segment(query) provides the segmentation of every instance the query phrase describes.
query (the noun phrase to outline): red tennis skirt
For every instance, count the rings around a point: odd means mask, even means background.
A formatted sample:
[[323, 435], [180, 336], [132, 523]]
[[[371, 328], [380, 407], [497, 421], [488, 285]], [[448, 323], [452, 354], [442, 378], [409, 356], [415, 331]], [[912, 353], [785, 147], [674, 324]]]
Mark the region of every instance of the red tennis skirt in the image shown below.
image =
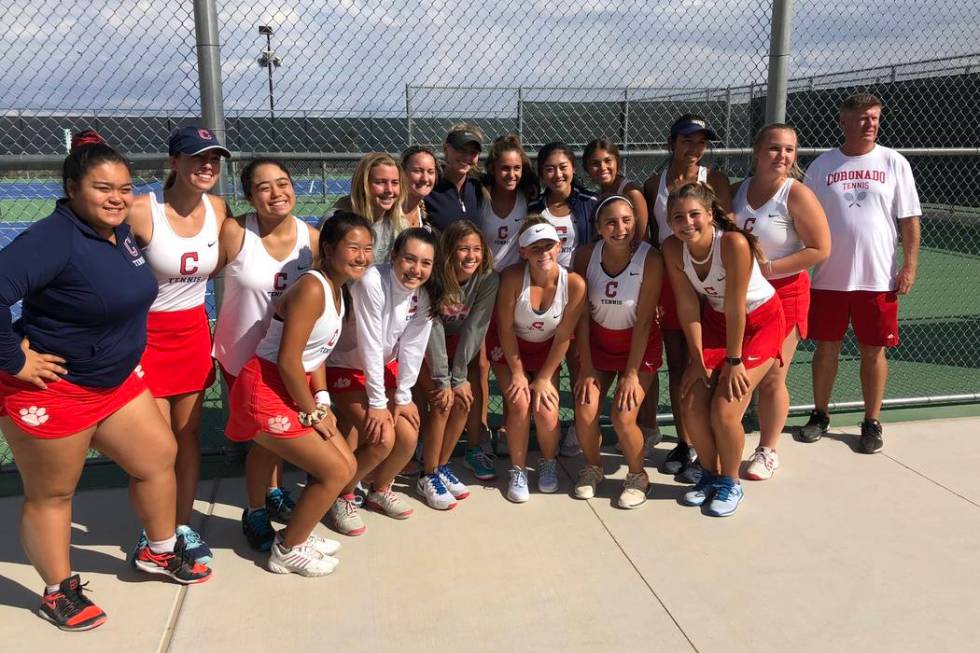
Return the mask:
[[[782, 364], [781, 352], [782, 344], [787, 332], [781, 302], [778, 294], [747, 315], [744, 333], [741, 358], [745, 367], [751, 369], [762, 365], [771, 359], [776, 359]], [[721, 367], [727, 354], [725, 314], [714, 310], [707, 302], [703, 305], [701, 316], [703, 361], [706, 369], [713, 370]]]
[[[593, 365], [597, 371], [624, 372], [629, 357], [632, 340], [632, 329], [615, 330], [606, 328], [590, 319], [590, 346]], [[662, 336], [659, 326], [654, 322], [651, 326], [647, 346], [638, 371], [650, 373], [657, 371], [660, 367], [662, 362]]]
[[[543, 366], [554, 343], [554, 336], [542, 342], [528, 341], [517, 337], [518, 350], [524, 370], [528, 373], [538, 372]], [[488, 331], [486, 342], [487, 351], [490, 362], [494, 365], [507, 365], [503, 350], [501, 346], [497, 331]]]
[[120, 385], [113, 388], [96, 388], [77, 385], [64, 379], [54, 382], [47, 382], [47, 390], [42, 390], [32, 384], [21, 381], [6, 373], [0, 372], [0, 416], [7, 416], [24, 432], [41, 439], [56, 439], [74, 435], [98, 424], [144, 392], [146, 388], [142, 369], [138, 366]]
[[[337, 393], [360, 392], [366, 391], [366, 378], [363, 371], [355, 368], [333, 367], [327, 366], [326, 370], [328, 391], [332, 394]], [[398, 368], [398, 361], [394, 360], [385, 365], [384, 372], [384, 386], [387, 391], [397, 388]]]
[[147, 324], [147, 345], [141, 363], [145, 372], [145, 382], [154, 397], [160, 398], [203, 391], [210, 387], [215, 379], [214, 365], [211, 356], [211, 334], [208, 317], [204, 305], [179, 311], [149, 312]]
[[807, 271], [802, 271], [796, 275], [770, 280], [770, 284], [774, 287], [782, 303], [787, 337], [794, 329], [798, 329], [801, 339], [807, 338], [808, 332], [808, 315], [810, 303], [810, 279]]
[[[298, 416], [299, 407], [289, 395], [276, 364], [253, 356], [242, 369], [230, 391], [229, 402], [229, 413], [225, 433], [228, 439], [235, 441], [251, 441], [260, 431], [273, 437], [286, 439], [301, 436], [311, 431], [310, 427], [301, 426]], [[310, 383], [311, 375], [306, 373], [306, 381]]]

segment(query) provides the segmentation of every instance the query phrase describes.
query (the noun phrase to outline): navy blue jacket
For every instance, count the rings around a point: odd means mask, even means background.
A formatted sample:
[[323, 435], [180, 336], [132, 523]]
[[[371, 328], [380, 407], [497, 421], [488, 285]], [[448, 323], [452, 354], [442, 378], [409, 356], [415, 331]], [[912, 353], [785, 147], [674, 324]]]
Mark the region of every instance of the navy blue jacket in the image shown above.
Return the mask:
[[[583, 245], [592, 241], [596, 234], [594, 226], [594, 214], [598, 204], [598, 199], [593, 195], [574, 187], [568, 200], [576, 230], [576, 237], [579, 245]], [[528, 213], [542, 213], [547, 205], [547, 195], [545, 194], [528, 206]]]
[[[158, 285], [126, 223], [115, 228], [116, 244], [109, 242], [74, 214], [65, 200], [59, 200], [53, 214], [31, 225], [0, 252], [0, 368], [12, 375], [20, 371], [26, 361], [20, 346], [22, 338], [27, 337], [33, 350], [64, 357], [68, 373], [64, 378], [78, 385], [109, 389], [121, 384], [139, 363], [145, 348], [147, 315], [157, 293]], [[11, 326], [10, 306], [23, 299], [22, 318]]]
[[484, 200], [480, 182], [472, 177], [467, 177], [461, 195], [456, 186], [442, 177], [437, 181], [432, 191], [424, 200], [428, 218], [434, 227], [441, 231], [446, 229], [451, 223], [465, 218], [479, 225], [479, 210]]

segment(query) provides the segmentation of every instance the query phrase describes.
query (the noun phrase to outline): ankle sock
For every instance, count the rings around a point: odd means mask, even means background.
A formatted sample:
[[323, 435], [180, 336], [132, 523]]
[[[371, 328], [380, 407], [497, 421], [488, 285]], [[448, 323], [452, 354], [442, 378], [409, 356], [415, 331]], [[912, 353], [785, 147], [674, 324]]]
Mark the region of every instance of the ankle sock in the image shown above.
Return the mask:
[[165, 540], [157, 541], [148, 540], [148, 544], [150, 549], [153, 553], [158, 554], [173, 552], [176, 542], [176, 534], [175, 534]]

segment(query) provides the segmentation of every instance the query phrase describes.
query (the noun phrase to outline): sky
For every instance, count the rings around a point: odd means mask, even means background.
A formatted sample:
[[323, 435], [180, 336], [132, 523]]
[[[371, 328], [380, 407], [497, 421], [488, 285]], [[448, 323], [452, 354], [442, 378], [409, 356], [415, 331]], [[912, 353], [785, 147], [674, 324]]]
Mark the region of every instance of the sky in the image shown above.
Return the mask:
[[[620, 91], [568, 90], [574, 87], [631, 87], [634, 97], [646, 88], [722, 88], [766, 81], [770, 3], [762, 0], [523, 0], [485, 0], [473, 3], [415, 0], [285, 0], [275, 4], [239, 0], [218, 0], [225, 113], [262, 113], [268, 106], [267, 72], [255, 62], [265, 44], [256, 27], [266, 23], [274, 28], [273, 46], [284, 65], [274, 72], [277, 108], [282, 114], [404, 116], [406, 85], [451, 87], [447, 90], [412, 90], [415, 111], [492, 112], [514, 104], [500, 99], [517, 91], [463, 91], [460, 87], [538, 87], [524, 92], [546, 101], [609, 99]], [[0, 72], [0, 111], [196, 114], [199, 104], [192, 2], [132, 0], [117, 2], [33, 0], [29, 3], [0, 0], [13, 9], [0, 12], [0, 40], [5, 62]], [[796, 77], [979, 52], [980, 10], [978, 0], [850, 0], [843, 2], [796, 0], [789, 73]]]

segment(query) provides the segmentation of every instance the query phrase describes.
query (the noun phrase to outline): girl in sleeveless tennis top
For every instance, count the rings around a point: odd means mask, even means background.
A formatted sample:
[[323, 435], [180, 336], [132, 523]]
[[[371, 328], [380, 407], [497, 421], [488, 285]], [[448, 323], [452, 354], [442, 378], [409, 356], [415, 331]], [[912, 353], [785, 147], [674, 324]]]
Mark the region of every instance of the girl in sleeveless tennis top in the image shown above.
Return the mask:
[[[308, 472], [307, 482], [285, 529], [276, 534], [266, 567], [276, 573], [295, 573], [309, 577], [330, 574], [339, 562], [333, 556], [340, 548], [339, 543], [318, 536], [312, 532], [356, 470], [356, 461], [337, 425], [326, 388], [325, 361], [338, 342], [343, 329], [354, 326], [345, 316], [351, 305], [345, 284], [360, 279], [373, 261], [373, 234], [370, 222], [350, 212], [336, 214], [320, 231], [318, 264], [311, 270], [303, 272], [277, 303], [270, 325], [254, 356], [244, 365], [229, 397], [228, 437], [234, 440], [253, 440], [253, 447], [265, 449]], [[263, 505], [267, 476], [250, 474], [247, 469], [246, 482], [250, 505]]]
[[[224, 271], [224, 294], [214, 333], [214, 356], [231, 391], [242, 368], [252, 358], [271, 321], [275, 306], [291, 284], [313, 266], [318, 244], [318, 232], [293, 215], [295, 196], [291, 176], [284, 164], [272, 159], [255, 159], [241, 171], [242, 190], [255, 211], [224, 222], [220, 237], [219, 269]], [[251, 447], [245, 465], [254, 478], [263, 476], [269, 480], [266, 501], [248, 505], [243, 512], [243, 530], [252, 548], [269, 552], [274, 535], [270, 519], [288, 520], [293, 504], [288, 492], [279, 486], [279, 457], [263, 447]]]
[[537, 467], [539, 492], [552, 493], [558, 490], [557, 456], [560, 437], [558, 375], [582, 309], [585, 293], [585, 282], [579, 274], [569, 271], [558, 263], [561, 239], [553, 226], [540, 215], [528, 216], [518, 235], [519, 255], [525, 264], [511, 266], [503, 272], [497, 298], [495, 317], [487, 337], [488, 354], [505, 401], [506, 436], [512, 466], [507, 496], [513, 502], [522, 503], [529, 499], [526, 464], [530, 423], [533, 414], [536, 435], [541, 451]]
[[214, 365], [211, 355], [211, 330], [205, 304], [206, 286], [218, 263], [219, 253], [217, 243], [221, 225], [230, 212], [224, 200], [210, 193], [218, 180], [222, 157], [231, 156], [210, 130], [184, 126], [169, 138], [170, 173], [164, 185], [162, 203], [153, 193], [137, 197], [127, 220], [158, 283], [159, 291], [149, 313], [147, 327], [147, 347], [141, 362], [145, 375], [144, 379], [176, 437], [178, 448], [176, 462], [178, 531], [185, 536], [190, 554], [204, 565], [212, 559], [209, 547], [189, 525], [198, 483], [200, 463], [199, 434], [204, 393], [214, 382]]
[[[661, 247], [672, 231], [667, 213], [667, 198], [671, 190], [687, 182], [705, 182], [711, 185], [720, 203], [728, 211], [730, 207], [730, 189], [727, 177], [723, 172], [702, 166], [701, 161], [711, 142], [718, 140], [718, 136], [707, 124], [703, 116], [696, 114], [685, 114], [678, 117], [671, 126], [667, 142], [671, 154], [665, 169], [661, 173], [652, 175], [644, 184], [643, 192], [652, 213], [651, 232]], [[664, 473], [679, 474], [683, 480], [696, 483], [699, 467], [693, 464], [696, 454], [687, 435], [679, 402], [679, 384], [687, 363], [687, 348], [677, 315], [672, 285], [665, 282], [661, 295], [661, 323], [668, 369], [669, 397], [679, 444], [668, 455], [661, 468]], [[643, 411], [644, 422], [649, 424], [657, 408], [648, 404]]]
[[687, 505], [700, 506], [710, 499], [706, 514], [720, 517], [733, 515], [743, 496], [738, 474], [745, 438], [741, 420], [754, 389], [774, 364], [780, 364], [780, 351], [786, 328], [779, 296], [763, 276], [757, 258], [760, 254], [755, 238], [736, 227], [707, 184], [692, 181], [672, 191], [667, 205], [674, 234], [663, 243], [666, 265], [678, 302], [678, 313], [688, 345], [690, 361], [681, 383], [685, 422], [696, 449], [702, 469], [698, 482], [681, 499]]
[[768, 480], [779, 466], [776, 447], [787, 418], [790, 399], [785, 378], [799, 341], [807, 336], [807, 317], [810, 301], [809, 268], [826, 259], [830, 252], [831, 238], [826, 216], [814, 193], [798, 180], [802, 179], [802, 172], [797, 165], [797, 133], [793, 127], [779, 122], [763, 127], [755, 139], [753, 149], [755, 173], [736, 186], [733, 206], [737, 225], [756, 236], [766, 258], [762, 267], [764, 275], [774, 287], [781, 300], [786, 321], [787, 333], [782, 346], [783, 365], [772, 367], [759, 386], [758, 411], [761, 435], [759, 447], [753, 452], [744, 476], [752, 480]]
[[539, 191], [534, 170], [517, 136], [512, 133], [494, 140], [487, 157], [486, 172], [483, 178], [483, 189], [486, 196], [480, 210], [479, 226], [487, 241], [493, 256], [495, 270], [501, 272], [506, 268], [521, 261], [517, 238], [528, 212], [528, 205], [536, 199]]
[[625, 509], [637, 508], [645, 502], [648, 479], [644, 468], [643, 435], [637, 421], [640, 407], [661, 363], [662, 344], [656, 318], [656, 308], [662, 282], [663, 267], [659, 252], [645, 241], [633, 247], [635, 224], [632, 205], [626, 196], [610, 196], [600, 204], [596, 213], [596, 229], [602, 239], [576, 251], [575, 270], [586, 279], [589, 319], [580, 319], [575, 337], [581, 364], [579, 377], [574, 385], [576, 429], [586, 462], [578, 477], [575, 488], [575, 498], [588, 499], [595, 496], [596, 488], [604, 477], [600, 455], [601, 438], [599, 421], [603, 400], [614, 380], [617, 384], [610, 417], [629, 469], [617, 504]]
[[403, 179], [401, 194], [401, 199], [404, 223], [406, 228], [417, 227], [423, 227], [431, 230], [431, 226], [424, 200], [432, 191], [437, 180], [438, 162], [434, 151], [426, 145], [413, 145], [403, 151], [399, 161]]

